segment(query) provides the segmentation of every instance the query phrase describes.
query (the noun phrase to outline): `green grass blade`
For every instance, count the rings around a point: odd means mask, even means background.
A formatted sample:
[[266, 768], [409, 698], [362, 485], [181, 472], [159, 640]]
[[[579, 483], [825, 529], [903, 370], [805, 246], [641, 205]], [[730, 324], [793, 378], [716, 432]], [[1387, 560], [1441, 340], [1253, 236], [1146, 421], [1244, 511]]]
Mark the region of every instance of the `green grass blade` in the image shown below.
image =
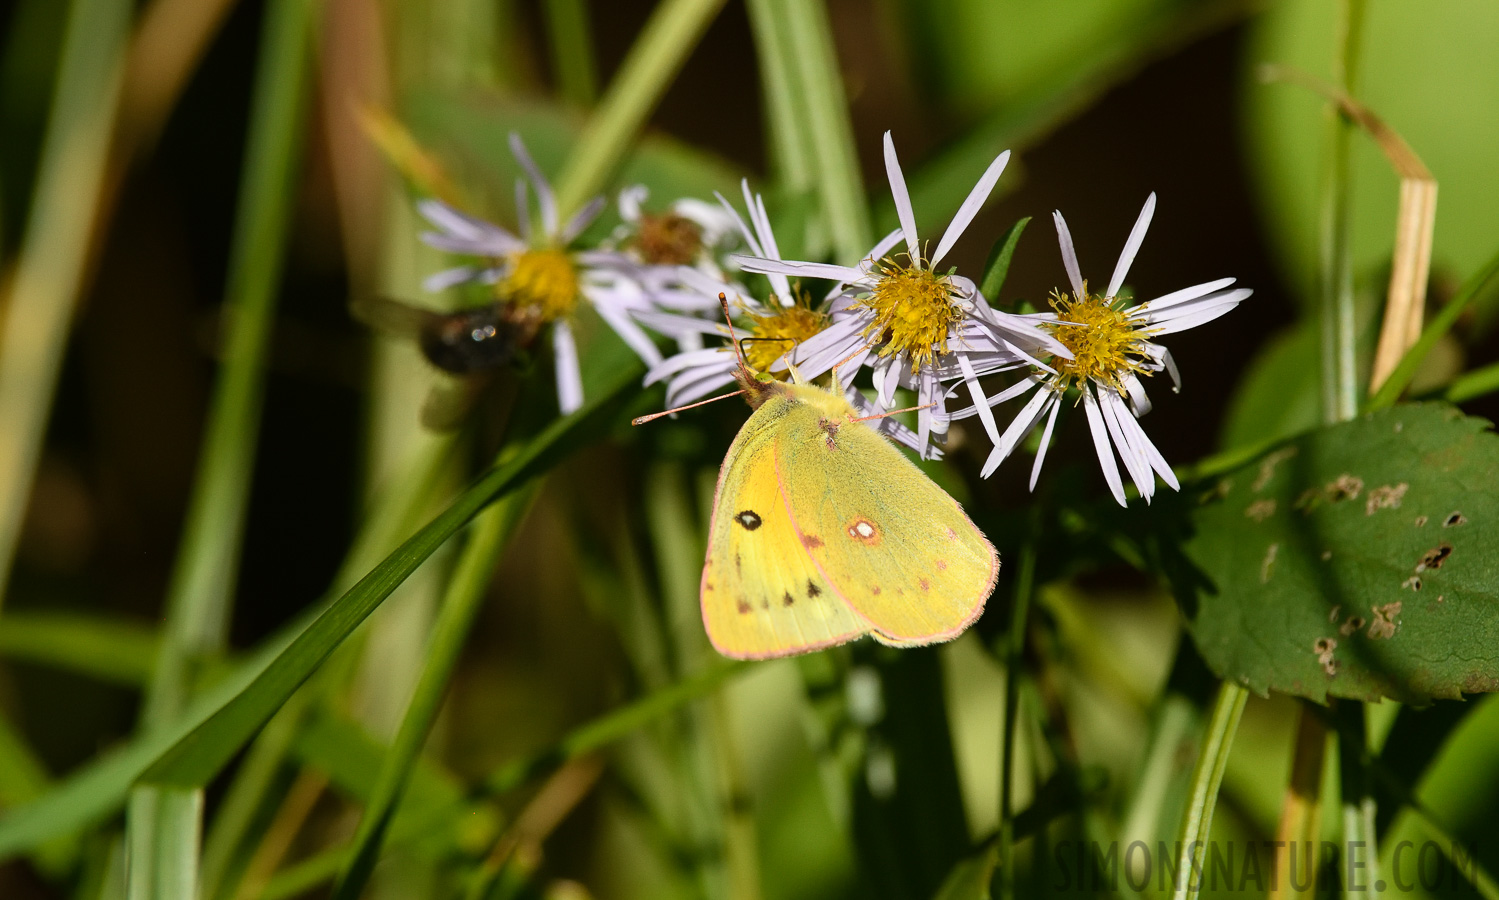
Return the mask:
[[551, 42], [553, 69], [561, 96], [569, 103], [584, 108], [591, 106], [597, 98], [597, 74], [595, 69], [588, 8], [583, 0], [546, 0], [545, 9]]
[[146, 733], [90, 763], [36, 803], [10, 811], [0, 819], [0, 862], [20, 851], [94, 823], [118, 809], [128, 788], [155, 760], [250, 685], [311, 621], [316, 615], [391, 551], [405, 534], [409, 534], [427, 506], [434, 484], [446, 464], [454, 443], [450, 440], [430, 444], [408, 464], [405, 474], [383, 493], [364, 523], [335, 579], [331, 596], [289, 624], [193, 700], [183, 715], [168, 727]]
[[69, 13], [56, 84], [31, 206], [0, 333], [0, 473], [0, 603], [3, 599], [61, 365], [100, 198], [122, 78], [123, 56], [133, 5], [129, 0], [74, 0]]
[[[1499, 285], [1499, 254], [1496, 254], [1484, 267], [1468, 279], [1456, 295], [1431, 320], [1423, 330], [1421, 336], [1406, 352], [1390, 375], [1375, 394], [1366, 401], [1363, 412], [1371, 412], [1393, 405], [1413, 379], [1420, 365], [1435, 346], [1451, 329], [1458, 319], [1478, 298], [1486, 293], [1491, 284]], [[1461, 378], [1453, 387], [1454, 391], [1464, 382]], [[1471, 383], [1465, 386], [1469, 391], [1476, 386]], [[1475, 385], [1480, 388], [1485, 382], [1479, 381]]]
[[564, 218], [607, 184], [659, 100], [725, 0], [662, 0], [629, 52], [592, 118], [557, 183], [557, 201]]
[[8, 808], [31, 801], [45, 792], [50, 780], [46, 768], [5, 714], [0, 710], [0, 807]]
[[780, 13], [779, 0], [747, 0], [746, 5], [754, 40], [762, 90], [765, 99], [766, 127], [775, 179], [782, 190], [794, 196], [809, 192], [815, 187], [813, 150], [805, 127], [806, 113], [799, 111], [806, 99], [796, 90], [797, 77], [792, 42], [787, 31], [789, 24]]
[[421, 675], [356, 832], [351, 860], [333, 893], [335, 900], [354, 900], [361, 894], [379, 858], [380, 848], [416, 761], [436, 719], [471, 628], [482, 605], [494, 567], [539, 490], [539, 479], [494, 504], [480, 515], [448, 585], [437, 620], [428, 643]]
[[784, 34], [790, 35], [790, 56], [796, 78], [792, 88], [803, 100], [805, 121], [800, 124], [810, 138], [816, 181], [821, 194], [834, 251], [839, 261], [851, 265], [868, 253], [873, 244], [870, 212], [866, 201], [849, 111], [824, 0], [779, 0], [780, 14], [784, 23]]
[[1241, 715], [1248, 698], [1247, 689], [1225, 681], [1220, 685], [1194, 768], [1180, 833], [1178, 869], [1173, 894], [1174, 900], [1195, 900], [1201, 890], [1213, 815], [1220, 786]]
[[637, 382], [640, 369], [630, 365], [609, 372], [609, 386], [593, 394], [591, 400], [575, 414], [556, 421], [525, 446], [510, 463], [491, 468], [445, 510], [376, 567], [334, 603], [243, 691], [177, 744], [150, 768], [143, 778], [148, 782], [184, 785], [201, 784], [212, 778], [334, 649], [426, 558], [490, 503], [557, 463], [586, 432], [612, 418], [621, 396]]
[[[1499, 390], [1499, 363], [1495, 363], [1464, 373], [1453, 381], [1442, 396], [1453, 404], [1463, 403]], [[3, 642], [3, 632], [0, 632], [0, 642]]]
[[991, 304], [997, 304], [999, 293], [1005, 281], [1016, 248], [1023, 232], [1031, 220], [1031, 217], [1024, 217], [1013, 224], [994, 244], [986, 262], [979, 290]]
[[27, 612], [10, 614], [0, 619], [0, 656], [86, 675], [105, 682], [132, 687], [144, 685], [151, 677], [159, 644], [157, 633], [151, 627], [125, 620], [75, 613]]
[[315, 5], [312, 0], [276, 0], [266, 8], [225, 298], [229, 333], [224, 362], [211, 403], [201, 458], [168, 591], [162, 649], [143, 718], [149, 728], [178, 715], [192, 686], [196, 662], [220, 655], [226, 646], [233, 586], [236, 580], [262, 404], [264, 370], [289, 228], [294, 174], [302, 143], [303, 115]]
[[202, 788], [173, 787], [142, 787], [132, 792], [129, 805], [127, 897], [131, 900], [197, 900], [198, 851], [204, 799]]

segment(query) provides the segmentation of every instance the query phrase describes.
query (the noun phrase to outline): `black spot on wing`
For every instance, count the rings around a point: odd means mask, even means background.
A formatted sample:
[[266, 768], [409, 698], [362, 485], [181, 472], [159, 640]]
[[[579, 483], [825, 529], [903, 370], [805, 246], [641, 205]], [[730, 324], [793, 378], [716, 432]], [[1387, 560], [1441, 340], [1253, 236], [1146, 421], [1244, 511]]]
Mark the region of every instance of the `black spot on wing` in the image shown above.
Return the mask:
[[821, 594], [821, 589], [816, 584], [816, 583], [809, 579], [807, 583], [807, 593], [810, 598], [815, 598]]
[[753, 531], [759, 528], [763, 522], [761, 518], [755, 511], [746, 509], [734, 515], [734, 520], [748, 531]]
[[788, 607], [793, 605], [794, 599], [789, 591], [783, 593], [783, 605]]

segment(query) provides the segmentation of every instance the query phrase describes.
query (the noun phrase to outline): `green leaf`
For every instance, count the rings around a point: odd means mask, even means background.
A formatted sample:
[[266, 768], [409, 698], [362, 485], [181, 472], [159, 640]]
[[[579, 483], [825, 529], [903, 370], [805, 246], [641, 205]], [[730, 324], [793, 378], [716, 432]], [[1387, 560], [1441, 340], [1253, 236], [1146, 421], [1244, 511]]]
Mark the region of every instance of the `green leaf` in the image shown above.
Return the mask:
[[298, 624], [260, 650], [225, 679], [194, 699], [183, 716], [168, 726], [145, 735], [94, 762], [35, 803], [7, 812], [0, 820], [0, 860], [55, 835], [67, 833], [117, 809], [126, 790], [138, 779], [189, 785], [213, 776], [285, 701], [327, 655], [423, 560], [487, 503], [562, 460], [566, 453], [613, 418], [622, 397], [639, 381], [638, 365], [609, 368], [588, 388], [590, 400], [579, 412], [560, 420], [535, 437], [511, 463], [488, 470], [445, 511], [395, 551], [309, 624]]
[[386, 833], [441, 706], [467, 638], [480, 609], [497, 561], [536, 496], [540, 483], [534, 482], [495, 503], [479, 516], [449, 582], [425, 652], [422, 671], [391, 748], [384, 761], [354, 838], [354, 854], [334, 892], [334, 898], [357, 899], [375, 868]]
[[132, 790], [129, 806], [127, 897], [150, 900], [196, 900], [198, 886], [198, 855], [204, 798], [202, 788], [150, 786]]
[[75, 613], [19, 612], [6, 615], [0, 622], [0, 654], [12, 659], [54, 667], [87, 675], [108, 682], [134, 687], [146, 683], [153, 671], [159, 637], [150, 627], [125, 620]]
[[979, 290], [992, 305], [998, 303], [998, 296], [1006, 278], [1010, 264], [1019, 240], [1031, 217], [1024, 217], [1013, 224], [994, 244], [986, 262]]
[[1196, 572], [1174, 571], [1178, 597], [1199, 650], [1216, 674], [1261, 693], [1274, 689], [1323, 702], [1329, 695], [1362, 699], [1387, 697], [1419, 703], [1499, 688], [1499, 560], [1493, 552], [1492, 523], [1499, 519], [1499, 488], [1491, 474], [1499, 467], [1499, 441], [1484, 420], [1464, 417], [1452, 407], [1436, 403], [1399, 406], [1307, 434], [1220, 478], [1191, 516], [1195, 534], [1183, 548]]
[[1219, 790], [1241, 717], [1248, 698], [1248, 692], [1236, 684], [1225, 682], [1220, 685], [1194, 766], [1178, 842], [1179, 856], [1173, 896], [1174, 900], [1195, 900], [1202, 886], [1213, 819]]
[[438, 516], [396, 550], [326, 610], [242, 692], [181, 740], [144, 774], [146, 782], [185, 785], [203, 784], [212, 778], [321, 663], [421, 563], [487, 505], [554, 465], [585, 435], [612, 420], [624, 393], [635, 385], [639, 376], [638, 366], [622, 366], [608, 373], [609, 389], [595, 392], [580, 411], [558, 420], [526, 445], [511, 462], [490, 469]]

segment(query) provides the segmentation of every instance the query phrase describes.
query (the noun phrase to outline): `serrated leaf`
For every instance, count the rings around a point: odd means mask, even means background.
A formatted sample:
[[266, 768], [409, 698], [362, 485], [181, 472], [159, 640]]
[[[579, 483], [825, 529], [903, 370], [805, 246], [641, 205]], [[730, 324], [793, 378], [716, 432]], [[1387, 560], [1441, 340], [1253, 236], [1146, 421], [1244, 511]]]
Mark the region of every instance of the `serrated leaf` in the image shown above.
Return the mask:
[[1328, 695], [1364, 699], [1387, 697], [1416, 703], [1499, 689], [1499, 558], [1495, 552], [1499, 506], [1499, 441], [1485, 420], [1467, 417], [1444, 403], [1400, 406], [1303, 435], [1219, 480], [1192, 515], [1195, 534], [1183, 548], [1196, 572], [1176, 577], [1178, 594], [1200, 652], [1217, 674], [1261, 693], [1276, 690], [1323, 702]]

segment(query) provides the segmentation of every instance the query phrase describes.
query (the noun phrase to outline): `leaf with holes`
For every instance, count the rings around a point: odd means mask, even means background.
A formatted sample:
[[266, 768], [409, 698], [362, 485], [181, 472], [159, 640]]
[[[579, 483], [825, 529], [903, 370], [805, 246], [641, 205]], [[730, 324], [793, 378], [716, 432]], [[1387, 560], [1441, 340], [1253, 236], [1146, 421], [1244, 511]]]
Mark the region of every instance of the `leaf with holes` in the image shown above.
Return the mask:
[[1328, 695], [1364, 699], [1387, 697], [1418, 703], [1499, 689], [1499, 487], [1499, 439], [1486, 423], [1440, 403], [1400, 406], [1301, 436], [1210, 485], [1191, 515], [1195, 533], [1183, 548], [1191, 565], [1173, 573], [1177, 591], [1198, 649], [1217, 674], [1263, 694], [1272, 689], [1324, 702]]

